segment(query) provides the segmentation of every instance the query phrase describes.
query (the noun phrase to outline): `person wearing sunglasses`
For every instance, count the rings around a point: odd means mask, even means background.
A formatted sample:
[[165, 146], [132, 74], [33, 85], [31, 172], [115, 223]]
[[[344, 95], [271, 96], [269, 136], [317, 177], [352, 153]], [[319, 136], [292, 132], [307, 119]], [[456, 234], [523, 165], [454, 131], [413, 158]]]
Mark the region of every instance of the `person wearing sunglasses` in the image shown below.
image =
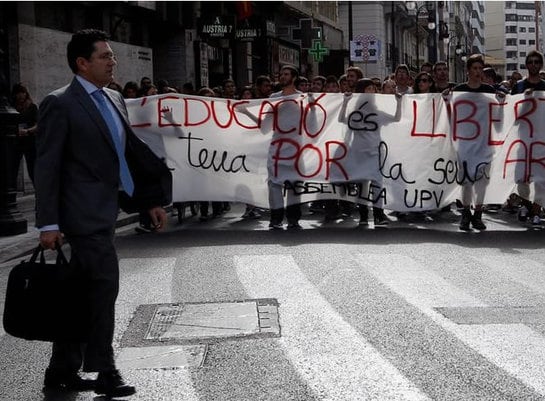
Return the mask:
[[545, 90], [545, 82], [540, 75], [540, 71], [543, 67], [544, 59], [543, 54], [536, 50], [532, 50], [526, 55], [525, 63], [528, 73], [527, 77], [516, 82], [511, 91], [511, 95], [522, 93], [527, 93], [534, 90]]
[[418, 73], [415, 79], [415, 83], [413, 87], [413, 90], [415, 94], [422, 93], [431, 93], [431, 90], [433, 83], [432, 77], [430, 73], [426, 72], [422, 72]]
[[[523, 93], [530, 96], [534, 90], [545, 90], [545, 80], [541, 79], [540, 75], [540, 71], [543, 67], [544, 59], [543, 54], [536, 50], [532, 50], [526, 55], [525, 63], [528, 73], [527, 77], [516, 82], [511, 91], [512, 95]], [[518, 191], [521, 198], [521, 207], [518, 213], [519, 221], [524, 222], [531, 220], [533, 226], [537, 227], [541, 226], [541, 220], [540, 216], [541, 208], [537, 203], [533, 203], [527, 199], [529, 196], [529, 187], [528, 183], [518, 183]]]

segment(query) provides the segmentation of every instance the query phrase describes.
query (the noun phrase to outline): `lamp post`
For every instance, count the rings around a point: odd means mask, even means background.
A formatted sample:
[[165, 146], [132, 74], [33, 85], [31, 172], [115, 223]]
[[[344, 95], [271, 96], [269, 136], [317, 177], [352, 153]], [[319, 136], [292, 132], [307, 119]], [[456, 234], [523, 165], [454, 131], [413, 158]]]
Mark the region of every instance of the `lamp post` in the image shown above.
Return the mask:
[[428, 21], [427, 28], [429, 31], [434, 30], [436, 26], [435, 22], [435, 18], [431, 19], [429, 18], [430, 11], [426, 4], [419, 7], [418, 6], [416, 1], [406, 1], [405, 5], [410, 15], [414, 13], [415, 19], [415, 23], [416, 31], [415, 29], [416, 43], [416, 64], [418, 72], [420, 68], [420, 64], [419, 53], [420, 49], [419, 42], [420, 42], [419, 31], [420, 26], [419, 22], [419, 18], [420, 14], [424, 14], [428, 17]]
[[455, 52], [455, 58], [454, 63], [455, 71], [455, 82], [460, 82], [458, 78], [458, 72], [457, 74], [458, 66], [458, 59], [462, 53], [462, 49], [460, 44], [459, 43], [456, 45]]

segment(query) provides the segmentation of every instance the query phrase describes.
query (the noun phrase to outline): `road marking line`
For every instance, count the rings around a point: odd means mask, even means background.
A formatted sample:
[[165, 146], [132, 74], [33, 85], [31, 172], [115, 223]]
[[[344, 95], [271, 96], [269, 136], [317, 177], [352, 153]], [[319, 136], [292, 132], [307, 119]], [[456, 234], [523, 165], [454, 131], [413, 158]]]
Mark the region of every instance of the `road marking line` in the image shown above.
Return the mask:
[[277, 298], [280, 304], [279, 313], [282, 336], [279, 340], [291, 362], [310, 388], [324, 400], [382, 400], [386, 399], [407, 400], [430, 400], [415, 385], [406, 378], [350, 325], [333, 308], [307, 279], [291, 256], [282, 255], [248, 256], [235, 256], [234, 262], [240, 281], [250, 297]]
[[544, 267], [543, 263], [538, 262], [528, 258], [525, 258], [520, 255], [494, 255], [492, 256], [488, 255], [485, 257], [471, 256], [481, 264], [494, 271], [498, 272], [507, 277], [511, 280], [523, 285], [539, 293], [545, 293], [545, 282]]
[[467, 325], [455, 324], [433, 309], [435, 307], [455, 307], [488, 306], [481, 301], [468, 294], [456, 286], [449, 283], [437, 274], [428, 270], [413, 259], [402, 255], [382, 254], [357, 254], [357, 261], [380, 281], [428, 316], [435, 322], [489, 360], [539, 393], [545, 396], [545, 338], [523, 324]]
[[[167, 303], [173, 302], [172, 295], [172, 288], [173, 274], [177, 258], [125, 258], [120, 260], [120, 289], [116, 307], [116, 334], [114, 343], [118, 345], [123, 332], [126, 328], [138, 304]], [[126, 369], [123, 373], [129, 383], [143, 383], [137, 388], [137, 392], [130, 400], [143, 400], [168, 401], [172, 400], [189, 401], [198, 401], [199, 397], [195, 391], [190, 370], [186, 368], [178, 368], [173, 370], [164, 370], [148, 369], [144, 370], [132, 369]]]

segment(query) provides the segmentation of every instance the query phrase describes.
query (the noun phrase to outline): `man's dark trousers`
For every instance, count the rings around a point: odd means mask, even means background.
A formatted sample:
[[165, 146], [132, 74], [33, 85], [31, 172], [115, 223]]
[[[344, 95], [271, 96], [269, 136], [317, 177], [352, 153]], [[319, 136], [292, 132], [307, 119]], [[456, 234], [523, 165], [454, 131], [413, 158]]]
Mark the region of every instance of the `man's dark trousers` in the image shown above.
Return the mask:
[[82, 304], [89, 308], [88, 312], [82, 309], [82, 313], [88, 313], [90, 330], [88, 343], [54, 343], [49, 368], [56, 371], [67, 372], [77, 372], [83, 364], [83, 370], [87, 372], [97, 372], [115, 369], [114, 355], [112, 345], [115, 320], [115, 304], [119, 289], [119, 268], [117, 255], [114, 247], [113, 240], [114, 230], [94, 234], [68, 237], [72, 252], [70, 265], [81, 274], [85, 286], [82, 296]]

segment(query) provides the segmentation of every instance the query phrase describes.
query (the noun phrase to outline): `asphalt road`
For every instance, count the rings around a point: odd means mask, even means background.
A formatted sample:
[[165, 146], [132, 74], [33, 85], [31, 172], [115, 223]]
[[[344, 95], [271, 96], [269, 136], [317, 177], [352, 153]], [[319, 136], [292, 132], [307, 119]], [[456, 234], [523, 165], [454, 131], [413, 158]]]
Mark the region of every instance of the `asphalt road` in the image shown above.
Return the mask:
[[[223, 217], [204, 223], [192, 218], [159, 234], [136, 234], [132, 225], [119, 230], [116, 240], [120, 258], [121, 286], [117, 307], [116, 350], [126, 380], [136, 385], [138, 393], [131, 400], [234, 400], [545, 400], [545, 232], [521, 225], [514, 216], [502, 212], [484, 216], [489, 229], [485, 232], [458, 232], [458, 212], [441, 214], [433, 224], [421, 220], [393, 222], [387, 229], [357, 228], [355, 220], [322, 224], [319, 216], [304, 215], [302, 231], [268, 231], [266, 220], [242, 221], [240, 204]], [[130, 349], [126, 341], [136, 310], [142, 305], [175, 303], [184, 305], [225, 304], [258, 299], [276, 299], [280, 331], [279, 335], [199, 338], [177, 344], [155, 342], [159, 355], [155, 367], [137, 369], [121, 357]], [[43, 397], [41, 387], [49, 351], [48, 344], [20, 340], [0, 332], [0, 400], [98, 400], [93, 393]], [[206, 350], [200, 362], [179, 360], [200, 345]], [[9, 264], [0, 265], [0, 292], [5, 288]]]

